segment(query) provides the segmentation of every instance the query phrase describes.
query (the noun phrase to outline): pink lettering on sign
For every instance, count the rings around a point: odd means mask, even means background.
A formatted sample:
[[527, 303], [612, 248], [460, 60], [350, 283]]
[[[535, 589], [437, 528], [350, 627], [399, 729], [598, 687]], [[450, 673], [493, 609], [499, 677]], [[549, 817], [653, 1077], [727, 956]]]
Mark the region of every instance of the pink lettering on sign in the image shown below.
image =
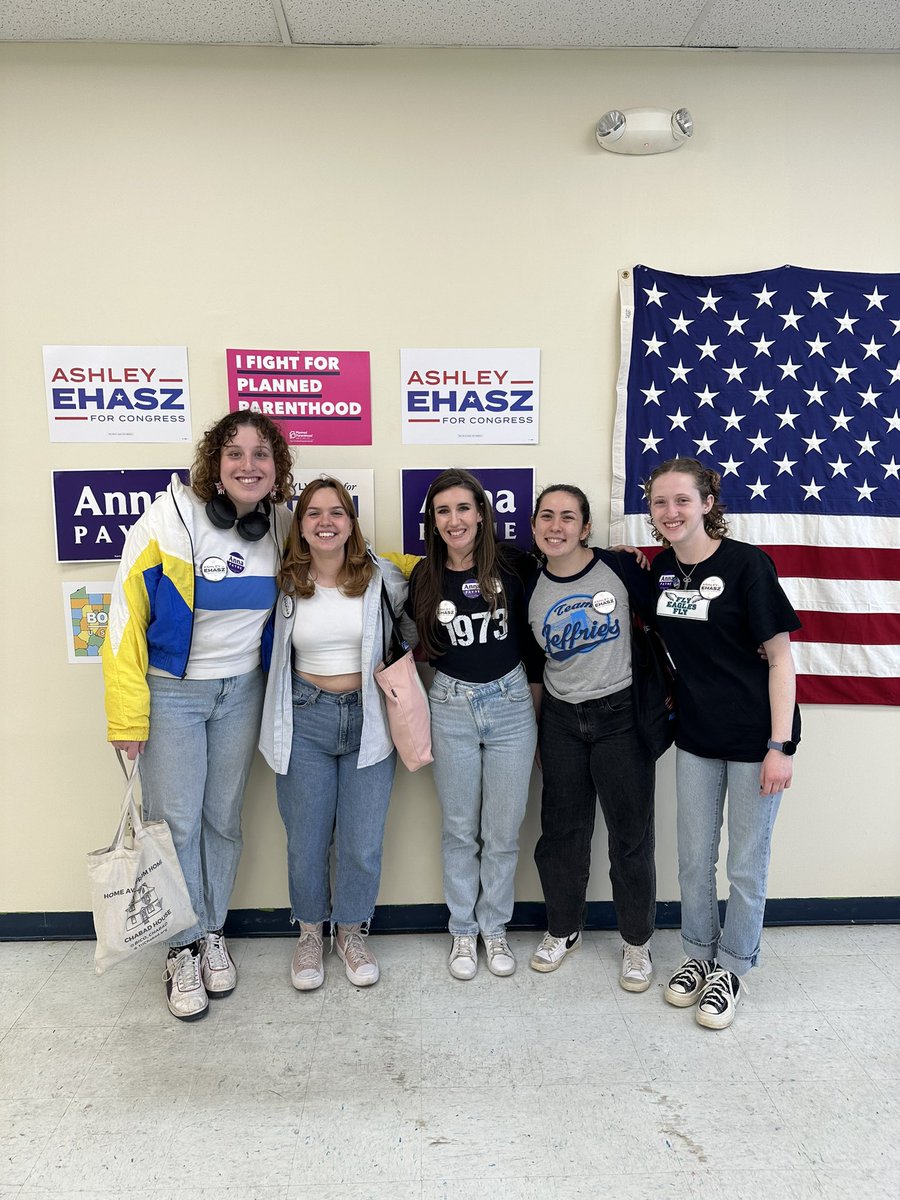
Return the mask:
[[369, 352], [362, 351], [228, 349], [226, 353], [229, 403], [230, 411], [249, 410], [262, 413], [278, 423], [290, 445], [370, 445], [372, 441], [370, 367]]

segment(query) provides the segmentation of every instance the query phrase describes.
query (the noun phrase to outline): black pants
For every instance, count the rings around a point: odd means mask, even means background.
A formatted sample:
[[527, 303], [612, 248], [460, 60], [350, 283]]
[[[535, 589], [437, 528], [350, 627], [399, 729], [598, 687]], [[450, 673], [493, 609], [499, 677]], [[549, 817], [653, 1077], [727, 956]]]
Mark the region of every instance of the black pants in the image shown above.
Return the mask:
[[559, 938], [582, 928], [590, 864], [597, 798], [607, 825], [611, 884], [619, 931], [625, 941], [639, 946], [649, 940], [654, 928], [656, 899], [654, 806], [655, 762], [639, 741], [634, 721], [630, 688], [601, 699], [572, 704], [557, 700], [545, 690], [539, 727], [539, 744], [543, 775], [541, 822], [542, 832], [534, 853], [544, 893], [550, 934]]

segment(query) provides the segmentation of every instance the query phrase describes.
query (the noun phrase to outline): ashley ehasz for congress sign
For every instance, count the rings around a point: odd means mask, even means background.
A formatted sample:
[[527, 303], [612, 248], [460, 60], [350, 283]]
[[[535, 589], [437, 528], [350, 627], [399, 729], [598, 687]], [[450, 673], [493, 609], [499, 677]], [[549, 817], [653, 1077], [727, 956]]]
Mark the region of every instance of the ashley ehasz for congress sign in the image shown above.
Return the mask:
[[43, 348], [50, 442], [188, 442], [192, 441], [189, 395], [187, 349], [183, 346], [75, 346], [49, 345]]
[[540, 351], [536, 349], [403, 349], [401, 355], [403, 444], [536, 444], [539, 439], [539, 385]]

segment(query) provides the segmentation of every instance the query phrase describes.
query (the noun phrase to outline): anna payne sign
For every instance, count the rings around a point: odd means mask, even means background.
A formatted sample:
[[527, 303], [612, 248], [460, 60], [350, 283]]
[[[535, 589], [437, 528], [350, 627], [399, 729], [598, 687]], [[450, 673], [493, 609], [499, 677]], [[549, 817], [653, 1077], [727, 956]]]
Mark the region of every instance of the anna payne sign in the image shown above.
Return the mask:
[[[501, 541], [510, 543], [524, 550], [529, 550], [532, 541], [530, 520], [534, 495], [534, 467], [478, 467], [470, 469], [485, 489], [494, 511], [496, 537]], [[424, 554], [424, 510], [427, 493], [432, 482], [441, 472], [441, 468], [415, 468], [401, 470], [401, 497], [403, 536], [403, 552], [411, 554]]]
[[403, 444], [536, 444], [539, 439], [539, 385], [540, 353], [537, 349], [401, 349]]
[[[83, 562], [116, 560], [121, 558], [125, 537], [130, 528], [157, 497], [168, 487], [173, 469], [87, 470], [53, 471], [52, 477], [57, 556], [59, 562], [78, 561]], [[186, 468], [177, 472], [186, 484], [190, 475]]]

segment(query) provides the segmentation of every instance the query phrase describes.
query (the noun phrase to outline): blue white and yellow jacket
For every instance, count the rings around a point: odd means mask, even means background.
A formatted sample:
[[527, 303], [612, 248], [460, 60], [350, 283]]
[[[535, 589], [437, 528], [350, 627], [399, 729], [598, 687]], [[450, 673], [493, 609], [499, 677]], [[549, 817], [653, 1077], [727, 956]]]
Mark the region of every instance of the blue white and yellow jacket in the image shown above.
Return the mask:
[[[195, 510], [178, 475], [174, 475], [167, 491], [146, 510], [127, 536], [111, 599], [108, 629], [102, 652], [109, 741], [145, 741], [149, 733], [149, 691], [146, 680], [149, 665], [181, 679], [187, 669], [193, 630], [194, 584], [193, 538]], [[273, 510], [274, 527], [279, 547], [285, 543], [291, 514], [281, 505]], [[263, 636], [262, 657], [266, 665], [271, 649], [273, 619], [268, 620]]]

